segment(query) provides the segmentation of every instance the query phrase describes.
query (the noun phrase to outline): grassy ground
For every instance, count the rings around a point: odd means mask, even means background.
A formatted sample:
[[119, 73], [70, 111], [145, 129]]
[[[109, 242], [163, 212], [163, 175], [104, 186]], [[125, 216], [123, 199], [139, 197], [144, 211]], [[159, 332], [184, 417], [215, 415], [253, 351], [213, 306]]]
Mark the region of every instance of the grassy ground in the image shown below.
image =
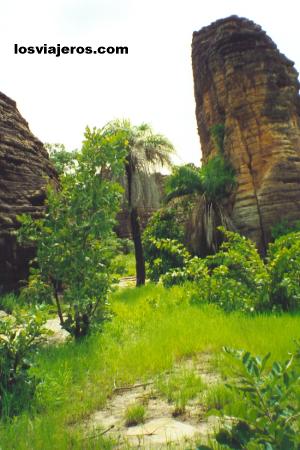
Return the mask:
[[[63, 346], [44, 349], [38, 357], [36, 375], [42, 381], [38, 386], [36, 397], [30, 409], [9, 423], [0, 425], [0, 448], [4, 450], [101, 449], [112, 448], [112, 443], [101, 438], [85, 440], [80, 432], [76, 430], [76, 424], [104, 405], [107, 398], [115, 387], [148, 379], [168, 369], [181, 358], [200, 352], [210, 352], [216, 356], [214, 370], [222, 369], [223, 374], [229, 373], [231, 361], [223, 358], [221, 349], [224, 345], [248, 350], [256, 354], [264, 354], [271, 350], [272, 359], [285, 360], [288, 352], [294, 349], [293, 339], [300, 337], [300, 315], [264, 315], [253, 317], [236, 314], [227, 315], [213, 306], [190, 306], [189, 301], [189, 287], [175, 287], [169, 290], [150, 284], [144, 287], [119, 290], [113, 295], [112, 304], [114, 315], [111, 321], [106, 324], [102, 334], [91, 336], [79, 344], [71, 343]], [[207, 401], [214, 407], [225, 394], [217, 391], [207, 396]]]
[[116, 264], [119, 266], [119, 274], [124, 277], [131, 276], [135, 276], [136, 274], [136, 263], [134, 253], [130, 253], [126, 254], [119, 254], [115, 259]]

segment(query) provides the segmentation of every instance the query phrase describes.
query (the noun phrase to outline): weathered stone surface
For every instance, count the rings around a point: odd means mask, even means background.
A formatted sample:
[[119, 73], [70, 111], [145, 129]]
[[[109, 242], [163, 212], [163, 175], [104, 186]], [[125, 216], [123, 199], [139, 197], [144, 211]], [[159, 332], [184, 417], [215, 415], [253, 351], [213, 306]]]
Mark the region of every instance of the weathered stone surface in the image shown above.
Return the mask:
[[216, 152], [209, 130], [211, 126], [222, 122], [225, 126], [224, 151], [236, 169], [238, 176], [238, 187], [231, 199], [231, 215], [239, 231], [256, 242], [261, 252], [265, 253], [266, 245], [271, 239], [270, 231], [272, 226], [285, 218], [291, 220], [300, 219], [300, 104], [298, 74], [292, 61], [281, 54], [274, 43], [259, 26], [249, 20], [234, 16], [218, 21], [193, 34], [192, 53], [196, 106], [196, 114], [204, 163]]
[[28, 263], [34, 254], [34, 248], [21, 248], [17, 243], [13, 232], [18, 226], [17, 215], [24, 213], [29, 213], [34, 217], [39, 217], [44, 210], [45, 188], [49, 181], [56, 182], [57, 176], [49, 160], [47, 153], [42, 144], [30, 131], [27, 123], [20, 114], [14, 101], [0, 92], [0, 291], [18, 288], [20, 280], [25, 279], [28, 273]]

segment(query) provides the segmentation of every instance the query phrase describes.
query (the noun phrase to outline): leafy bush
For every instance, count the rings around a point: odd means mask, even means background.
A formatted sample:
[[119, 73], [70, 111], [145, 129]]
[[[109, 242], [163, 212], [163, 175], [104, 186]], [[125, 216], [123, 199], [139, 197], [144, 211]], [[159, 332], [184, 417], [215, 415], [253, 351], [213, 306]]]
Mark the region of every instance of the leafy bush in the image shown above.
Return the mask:
[[32, 365], [32, 358], [36, 351], [41, 341], [41, 336], [44, 331], [43, 327], [45, 320], [41, 311], [35, 310], [35, 311], [24, 313], [19, 313], [14, 316], [7, 316], [1, 319], [0, 326], [0, 413], [2, 417], [12, 416], [19, 413], [33, 395], [36, 385], [36, 381], [29, 371]]
[[280, 238], [269, 246], [267, 262], [261, 259], [254, 244], [249, 240], [237, 233], [228, 231], [220, 227], [226, 239], [222, 244], [218, 253], [203, 259], [196, 257], [186, 261], [185, 265], [167, 272], [162, 278], [164, 286], [169, 287], [176, 284], [182, 284], [188, 281], [194, 282], [198, 292], [198, 302], [212, 302], [217, 304], [227, 311], [237, 310], [248, 311], [263, 311], [271, 309], [289, 311], [298, 310], [300, 303], [300, 232], [287, 235]]
[[157, 211], [150, 220], [143, 234], [143, 242], [145, 259], [148, 264], [148, 275], [151, 281], [158, 281], [161, 275], [165, 273], [170, 269], [176, 267], [182, 267], [187, 259], [189, 258], [189, 254], [182, 244], [183, 240], [183, 228], [177, 219], [175, 210], [170, 208]]
[[198, 257], [194, 257], [189, 259], [183, 267], [172, 269], [170, 270], [161, 277], [164, 286], [168, 288], [174, 285], [180, 285], [190, 281], [197, 283], [202, 279], [209, 276], [208, 270], [206, 266], [206, 260]]
[[187, 262], [184, 268], [171, 271], [163, 277], [163, 284], [168, 287], [174, 284], [181, 284], [187, 281], [194, 281], [196, 285], [198, 293], [198, 301], [203, 302], [215, 303], [222, 307], [225, 311], [240, 310], [249, 311], [263, 309], [268, 300], [268, 283], [269, 279], [267, 271], [253, 243], [249, 240], [236, 233], [227, 231], [220, 227], [226, 239], [222, 244], [218, 253], [203, 259], [196, 257]]
[[148, 248], [147, 254], [148, 270], [148, 275], [151, 281], [157, 282], [159, 280], [160, 276], [172, 269], [180, 267], [184, 267], [187, 261], [190, 257], [189, 253], [182, 244], [175, 240], [169, 239], [156, 239], [152, 238], [148, 240], [150, 245]]
[[274, 240], [278, 239], [278, 238], [287, 234], [300, 231], [300, 219], [299, 221], [295, 221], [291, 223], [286, 219], [284, 219], [278, 223], [271, 228], [271, 233]]
[[82, 150], [77, 156], [77, 169], [61, 177], [60, 190], [48, 188], [47, 212], [43, 218], [34, 221], [30, 216], [23, 215], [19, 219], [22, 225], [19, 231], [19, 239], [24, 242], [31, 241], [37, 245], [37, 255], [34, 267], [31, 271], [27, 295], [33, 294], [40, 303], [47, 299], [55, 299], [58, 314], [62, 326], [77, 338], [87, 334], [92, 323], [106, 319], [107, 297], [112, 281], [110, 266], [116, 249], [116, 237], [113, 231], [116, 214], [119, 208], [122, 190], [120, 185], [110, 180], [108, 174], [112, 174], [116, 177], [122, 173], [126, 154], [126, 140], [121, 132], [112, 136], [106, 135], [105, 130], [91, 130], [87, 128]]
[[271, 306], [288, 311], [298, 309], [300, 305], [300, 232], [295, 232], [281, 237], [275, 241], [275, 243], [269, 245], [268, 254], [268, 270], [271, 278], [270, 287], [270, 298]]
[[268, 369], [267, 364], [270, 357], [270, 352], [262, 358], [253, 356], [248, 352], [225, 348], [225, 351], [239, 361], [240, 365], [237, 381], [227, 386], [242, 396], [244, 403], [244, 417], [235, 419], [217, 433], [216, 438], [218, 443], [233, 449], [249, 449], [253, 448], [291, 450], [299, 449], [300, 442], [299, 435], [299, 410], [300, 406], [299, 397], [296, 393], [296, 388], [300, 381], [300, 369], [294, 362], [294, 356], [290, 357], [285, 363], [275, 362]]
[[123, 238], [124, 239], [119, 239], [119, 248], [120, 252], [126, 255], [127, 255], [134, 252], [134, 244], [132, 240], [131, 239]]
[[147, 252], [151, 244], [151, 239], [159, 240], [160, 239], [167, 239], [176, 240], [181, 243], [183, 243], [184, 236], [184, 232], [183, 227], [180, 223], [177, 216], [177, 211], [173, 208], [162, 208], [153, 214], [153, 215], [149, 221], [145, 230], [143, 234], [143, 239], [144, 251], [147, 258]]

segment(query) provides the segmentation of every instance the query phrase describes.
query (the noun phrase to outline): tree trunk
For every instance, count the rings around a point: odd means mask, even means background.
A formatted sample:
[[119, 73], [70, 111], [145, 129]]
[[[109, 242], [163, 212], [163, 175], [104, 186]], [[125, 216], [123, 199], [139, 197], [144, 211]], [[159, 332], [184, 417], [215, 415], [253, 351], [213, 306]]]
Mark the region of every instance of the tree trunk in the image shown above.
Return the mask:
[[142, 244], [141, 237], [141, 233], [138, 215], [136, 208], [131, 208], [130, 215], [130, 219], [132, 236], [134, 243], [135, 250], [136, 268], [136, 286], [145, 285], [145, 264]]
[[136, 286], [145, 285], [145, 264], [142, 244], [141, 237], [141, 233], [138, 215], [137, 208], [132, 206], [132, 167], [129, 159], [126, 165], [126, 171], [128, 186], [128, 203], [130, 214], [130, 223], [132, 236], [134, 244], [135, 251], [136, 269]]

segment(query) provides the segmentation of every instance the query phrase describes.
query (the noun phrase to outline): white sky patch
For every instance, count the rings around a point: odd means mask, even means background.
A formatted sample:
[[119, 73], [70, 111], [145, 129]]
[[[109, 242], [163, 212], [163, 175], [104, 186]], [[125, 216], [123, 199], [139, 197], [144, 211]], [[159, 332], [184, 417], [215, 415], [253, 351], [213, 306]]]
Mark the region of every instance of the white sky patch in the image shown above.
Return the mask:
[[[191, 61], [191, 49], [192, 33], [218, 19], [234, 14], [248, 18], [260, 24], [275, 42], [280, 50], [300, 68], [298, 25], [300, 8], [296, 0], [277, 1], [205, 0], [35, 0], [5, 0], [1, 6], [0, 27], [1, 91], [15, 100], [21, 113], [28, 122], [33, 133], [44, 142], [63, 143], [71, 150], [80, 147], [86, 125], [100, 127], [112, 119], [128, 117], [135, 124], [148, 121], [155, 130], [167, 136], [175, 145], [180, 161], [200, 163], [201, 153], [195, 117], [195, 107]], [[54, 55], [15, 55], [12, 50], [15, 43], [22, 45], [57, 45], [107, 46], [128, 45], [129, 55], [63, 55], [57, 59]]]

